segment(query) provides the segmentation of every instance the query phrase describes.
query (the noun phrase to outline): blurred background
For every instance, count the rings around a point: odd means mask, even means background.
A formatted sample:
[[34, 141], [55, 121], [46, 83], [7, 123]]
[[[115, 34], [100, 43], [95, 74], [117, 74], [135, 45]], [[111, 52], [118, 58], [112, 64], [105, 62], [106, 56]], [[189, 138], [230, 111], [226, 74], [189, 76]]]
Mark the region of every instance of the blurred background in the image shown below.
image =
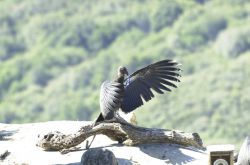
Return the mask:
[[250, 31], [250, 0], [244, 0], [144, 0], [135, 0], [131, 1], [123, 0], [73, 0], [0, 0], [0, 123], [17, 123], [38, 122], [56, 120], [94, 120], [99, 112], [99, 89], [102, 82], [107, 79], [112, 80], [116, 74], [117, 67], [121, 65], [127, 66], [130, 73], [148, 64], [164, 59], [175, 59], [182, 64], [182, 82], [178, 84], [179, 88], [170, 93], [160, 96], [135, 111], [139, 126], [166, 128], [200, 133], [206, 145], [210, 144], [229, 143], [239, 146], [250, 131]]

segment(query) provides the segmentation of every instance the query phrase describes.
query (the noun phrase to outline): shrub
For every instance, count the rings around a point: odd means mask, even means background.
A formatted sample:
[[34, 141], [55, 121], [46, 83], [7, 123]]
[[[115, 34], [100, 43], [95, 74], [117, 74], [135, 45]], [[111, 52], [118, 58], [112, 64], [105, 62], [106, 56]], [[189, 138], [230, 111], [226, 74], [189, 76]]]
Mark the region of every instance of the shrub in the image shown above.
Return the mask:
[[182, 24], [177, 26], [177, 37], [173, 40], [172, 38], [172, 45], [177, 45], [178, 47], [192, 51], [196, 50], [198, 46], [199, 47], [206, 44], [210, 41], [215, 39], [221, 30], [225, 29], [227, 26], [227, 21], [224, 17], [220, 16], [211, 15], [205, 14], [202, 16], [197, 17], [197, 15], [201, 15], [202, 13], [203, 12], [198, 12], [187, 16], [181, 21], [185, 21]]
[[46, 86], [49, 80], [53, 77], [50, 72], [42, 67], [39, 67], [33, 71], [32, 75], [32, 79], [35, 84], [42, 86]]
[[179, 4], [174, 1], [170, 0], [166, 1], [164, 1], [164, 3], [160, 5], [159, 4], [159, 8], [157, 8], [153, 15], [153, 20], [152, 27], [154, 31], [159, 31], [166, 26], [171, 26], [183, 11]]
[[220, 34], [215, 44], [215, 49], [217, 52], [218, 53], [223, 55], [227, 57], [236, 57], [250, 49], [250, 26], [245, 26], [243, 27], [230, 29]]

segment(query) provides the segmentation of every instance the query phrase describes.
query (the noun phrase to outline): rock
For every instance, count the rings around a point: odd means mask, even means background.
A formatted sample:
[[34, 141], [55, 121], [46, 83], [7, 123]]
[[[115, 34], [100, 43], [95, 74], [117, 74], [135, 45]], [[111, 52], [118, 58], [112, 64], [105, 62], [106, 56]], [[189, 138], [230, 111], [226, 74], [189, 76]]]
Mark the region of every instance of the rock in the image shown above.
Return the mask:
[[114, 154], [110, 150], [102, 148], [103, 149], [97, 148], [95, 149], [90, 149], [83, 154], [82, 156], [80, 165], [94, 165], [92, 164], [99, 165], [118, 165], [118, 162]]
[[[86, 145], [86, 141], [80, 144], [81, 149], [79, 151], [71, 152], [63, 155], [57, 151], [45, 151], [36, 145], [39, 139], [38, 134], [41, 137], [49, 132], [59, 131], [65, 134], [74, 133], [82, 126], [93, 122], [75, 121], [51, 121], [51, 122], [20, 124], [0, 124], [0, 138], [2, 134], [5, 138], [0, 139], [0, 150], [4, 152], [7, 150], [11, 153], [3, 160], [0, 160], [0, 164], [27, 164], [31, 165], [42, 164], [48, 165], [57, 164], [79, 165], [84, 152], [89, 152], [85, 149]], [[179, 145], [163, 143], [159, 144], [145, 144], [134, 146], [125, 146], [111, 140], [107, 137], [103, 135], [97, 135], [91, 146], [91, 149], [103, 148], [113, 152], [119, 165], [132, 165], [138, 164], [142, 165], [153, 164], [162, 165], [173, 164], [198, 165], [207, 164], [208, 160], [208, 154], [204, 151], [193, 148], [180, 146]], [[92, 136], [88, 140], [92, 140]]]

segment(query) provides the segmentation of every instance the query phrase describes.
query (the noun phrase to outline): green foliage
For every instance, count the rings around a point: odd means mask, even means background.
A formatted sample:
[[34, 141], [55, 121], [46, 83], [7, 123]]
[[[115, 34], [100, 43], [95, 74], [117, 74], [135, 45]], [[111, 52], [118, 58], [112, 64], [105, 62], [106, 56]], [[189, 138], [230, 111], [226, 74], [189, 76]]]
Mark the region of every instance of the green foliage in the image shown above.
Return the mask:
[[[218, 38], [217, 42], [215, 44], [218, 54], [219, 53], [225, 56], [230, 57], [234, 57], [238, 56], [243, 53], [249, 50], [250, 50], [250, 27], [249, 25], [245, 25], [242, 27], [236, 27], [232, 29], [229, 29], [222, 33], [221, 34]], [[228, 42], [229, 41], [231, 42]]]
[[206, 144], [219, 143], [234, 143], [239, 145], [244, 138], [249, 132], [249, 115], [250, 100], [248, 96], [250, 80], [250, 63], [249, 14], [250, 4], [248, 0], [227, 0], [195, 0], [189, 1], [177, 0], [157, 1], [143, 0], [131, 1], [121, 0], [93, 1], [75, 0], [74, 2], [65, 0], [34, 0], [1, 0], [0, 8], [0, 122], [9, 123], [15, 123], [36, 122], [52, 120], [92, 120], [96, 118], [99, 112], [99, 90], [101, 83], [105, 80], [112, 80], [116, 75], [116, 70], [119, 65], [124, 65], [128, 67], [130, 73], [150, 63], [168, 58], [174, 59], [182, 63], [183, 75], [178, 89], [173, 89], [173, 92], [156, 98], [139, 108], [136, 112], [139, 125], [154, 127], [171, 128], [200, 133]]
[[174, 44], [178, 46], [178, 48], [185, 49], [192, 51], [195, 51], [196, 49], [206, 45], [208, 42], [215, 39], [220, 31], [226, 28], [227, 24], [227, 23], [226, 19], [222, 16], [216, 14], [218, 13], [207, 13], [202, 10], [194, 10], [194, 12], [190, 12], [183, 16], [176, 26], [176, 33], [178, 38], [176, 39]]
[[178, 3], [174, 1], [168, 0], [167, 1], [163, 1], [163, 3], [159, 4], [158, 9], [157, 7], [155, 11], [153, 14], [153, 21], [152, 25], [154, 30], [157, 31], [158, 31], [165, 27], [166, 26], [170, 26], [177, 20], [179, 15], [182, 13], [182, 9]]

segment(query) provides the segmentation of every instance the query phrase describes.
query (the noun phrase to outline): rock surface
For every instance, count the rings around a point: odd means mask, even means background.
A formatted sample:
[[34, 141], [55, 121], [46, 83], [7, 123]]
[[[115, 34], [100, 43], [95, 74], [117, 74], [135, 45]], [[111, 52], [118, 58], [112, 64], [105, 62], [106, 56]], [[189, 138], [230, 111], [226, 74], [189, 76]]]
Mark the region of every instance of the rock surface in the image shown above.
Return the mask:
[[[38, 139], [38, 135], [42, 136], [47, 133], [53, 131], [59, 131], [65, 133], [75, 133], [83, 124], [89, 124], [89, 122], [67, 121], [53, 121], [55, 122], [50, 122], [27, 124], [0, 124], [0, 155], [7, 150], [9, 154], [4, 160], [0, 160], [0, 164], [28, 164], [35, 165], [39, 164], [48, 165], [52, 164], [57, 165], [67, 164], [68, 165], [80, 165], [82, 154], [87, 151], [85, 148], [86, 144], [85, 142], [80, 145], [81, 149], [80, 150], [63, 155], [59, 152], [55, 151], [44, 151], [40, 148], [35, 146]], [[192, 148], [185, 148], [178, 145], [170, 144], [146, 144], [130, 147], [121, 145], [102, 135], [97, 135], [91, 147], [92, 148], [107, 149], [113, 152], [117, 160], [119, 165], [158, 164], [156, 165], [165, 164], [189, 164], [196, 165], [207, 164], [208, 160], [208, 155], [206, 152]], [[91, 141], [92, 137], [88, 140]]]

